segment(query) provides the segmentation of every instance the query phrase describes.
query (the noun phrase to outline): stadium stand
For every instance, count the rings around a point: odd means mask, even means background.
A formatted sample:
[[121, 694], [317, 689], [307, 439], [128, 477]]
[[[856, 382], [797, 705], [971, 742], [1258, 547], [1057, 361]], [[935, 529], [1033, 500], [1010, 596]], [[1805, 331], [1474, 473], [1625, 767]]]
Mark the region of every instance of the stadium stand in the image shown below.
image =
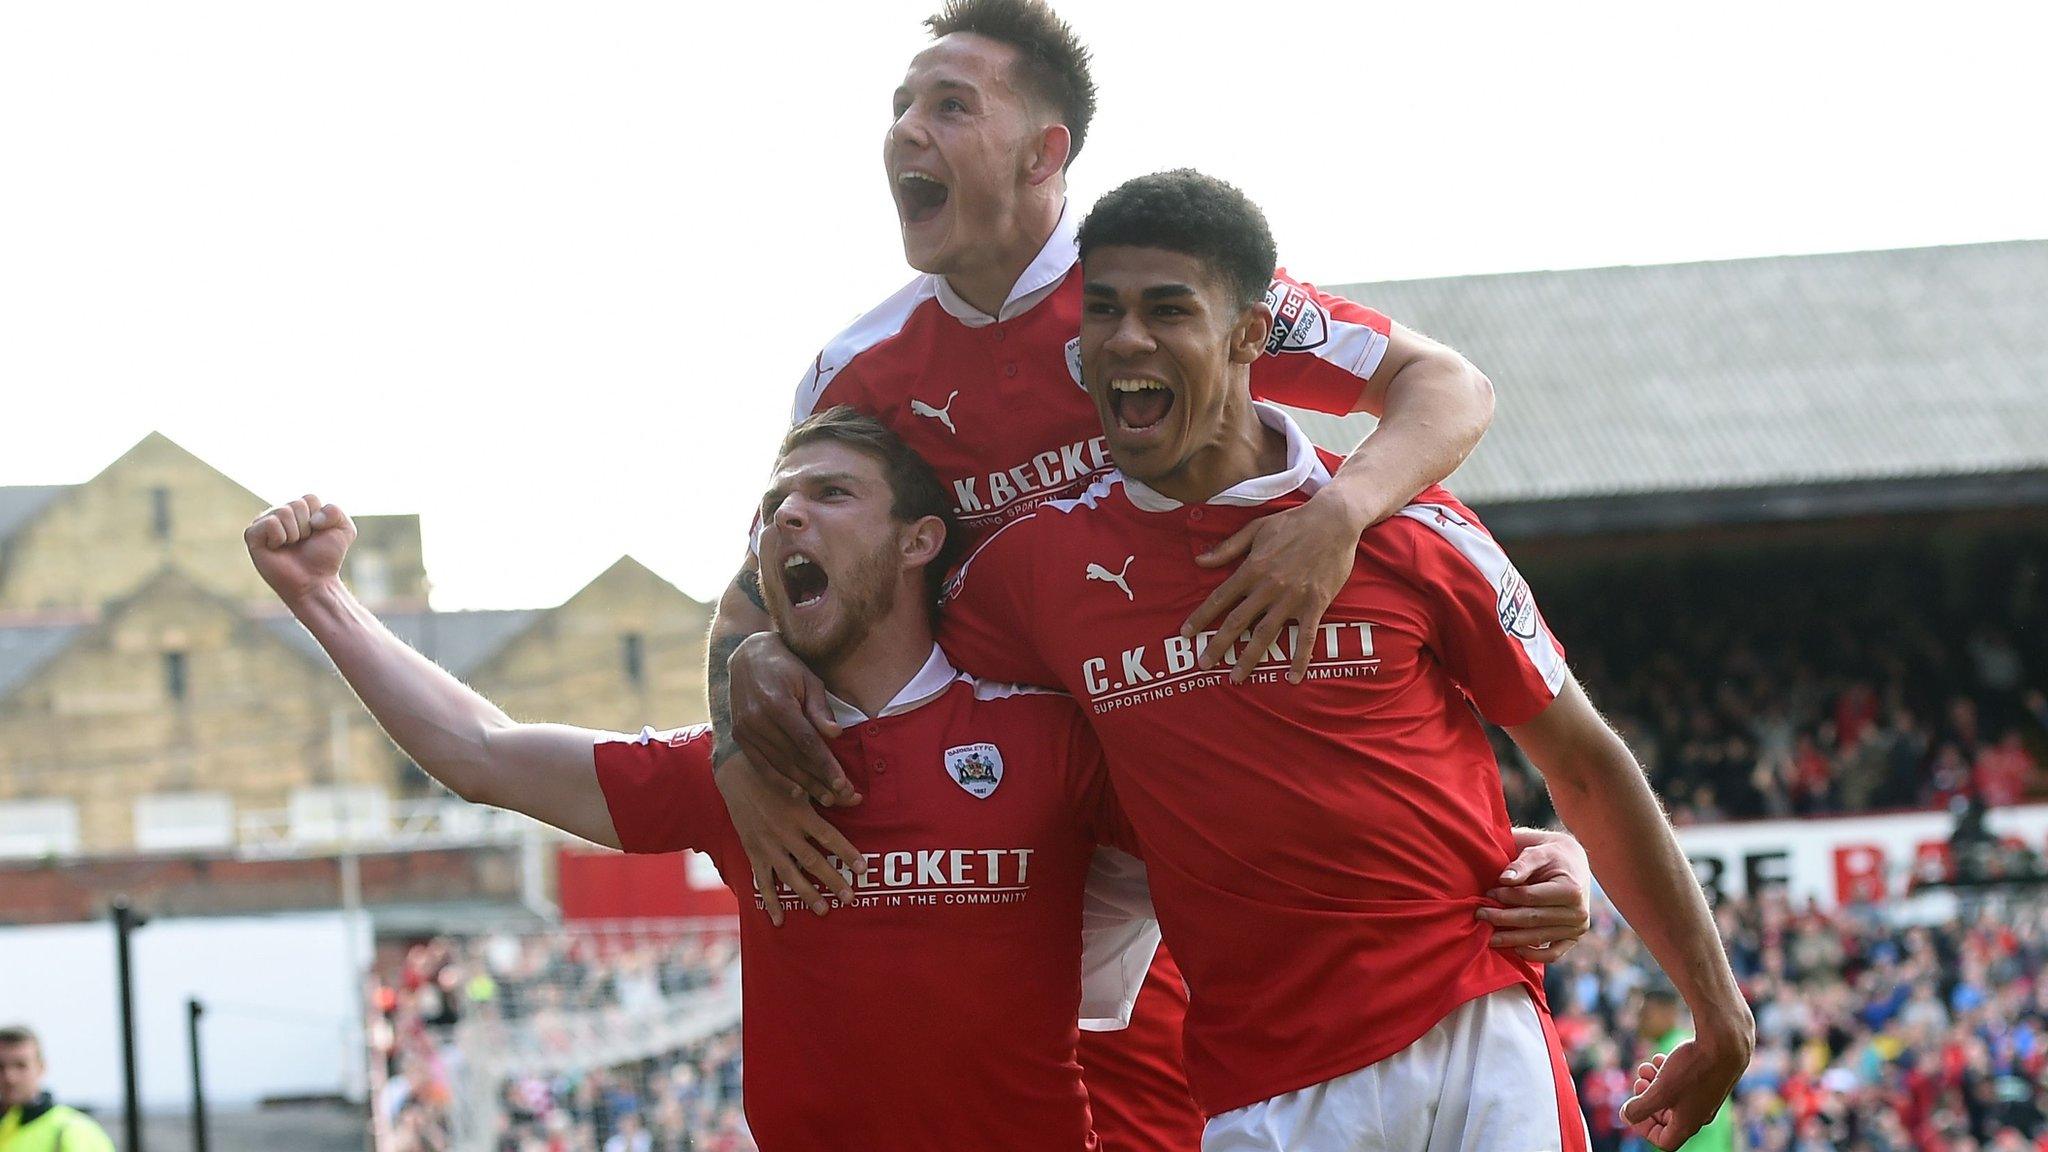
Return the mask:
[[736, 934], [732, 922], [642, 922], [518, 934], [434, 938], [390, 955], [372, 995], [371, 1040], [377, 1149], [386, 1152], [752, 1152], [740, 1111], [740, 1046]]
[[[1827, 913], [1774, 896], [1725, 902], [1716, 912], [1734, 967], [1755, 1010], [1759, 1039], [1754, 1062], [1737, 1091], [1737, 1124], [1749, 1152], [2010, 1152], [2048, 1148], [2043, 1075], [2048, 1068], [2048, 983], [2041, 978], [2048, 951], [2048, 898], [2010, 892], [1961, 909], [1952, 921], [1895, 923], [1871, 909]], [[1626, 1145], [1615, 1119], [1636, 1062], [1655, 1047], [1642, 1033], [1645, 997], [1663, 978], [1634, 935], [1602, 906], [1593, 933], [1548, 973], [1547, 986], [1597, 1152], [1614, 1152]]]
[[[1610, 562], [1599, 571], [1551, 572], [1524, 565], [1590, 694], [1629, 739], [1677, 820], [1703, 822], [1947, 807], [1961, 796], [2002, 807], [2042, 795], [2040, 759], [2048, 731], [2048, 700], [2039, 687], [2048, 671], [2048, 629], [2041, 620], [2048, 540], [1988, 540], [1943, 562], [1881, 543], [1820, 548], [1797, 542], [1759, 553]], [[1497, 744], [1519, 816], [1545, 819], [1541, 785], [1505, 741]], [[1945, 579], [1970, 591], [1964, 598], [1944, 594]]]
[[[1946, 1152], [2048, 1148], [2048, 980], [2048, 895], [2010, 890], [1954, 908], [1950, 894], [1924, 896], [1932, 905], [1824, 911], [1774, 894], [1722, 902], [1716, 917], [1760, 1029], [1757, 1057], [1737, 1092], [1737, 1123], [1751, 1152]], [[731, 935], [716, 928], [642, 925], [611, 930], [439, 939], [411, 946], [378, 991], [373, 1043], [390, 1076], [377, 1102], [384, 1152], [474, 1148], [500, 1152], [744, 1152], [751, 1149], [739, 1112], [741, 1064], [735, 1014], [676, 1044], [677, 1032], [647, 1026], [678, 1007], [701, 1022], [702, 995], [733, 977]], [[1665, 1026], [1646, 1029], [1645, 1001], [1667, 985], [1639, 941], [1602, 901], [1592, 935], [1548, 973], [1547, 987], [1597, 1152], [1628, 1148], [1615, 1117], [1636, 1061], [1655, 1049]]]
[[[2048, 241], [2021, 242], [1334, 286], [1462, 349], [1498, 382], [1495, 427], [1449, 484], [1510, 547], [1596, 701], [1620, 721], [1679, 819], [1697, 821], [1941, 806], [1963, 792], [2007, 804], [2039, 789], [2037, 766], [2048, 751], [2048, 703], [2039, 691], [2048, 672], [2048, 324]], [[1324, 446], [1346, 451], [1371, 429], [1371, 418], [1301, 413], [1303, 429]], [[1540, 786], [1507, 754], [1510, 791], [1525, 819], [1544, 815]]]

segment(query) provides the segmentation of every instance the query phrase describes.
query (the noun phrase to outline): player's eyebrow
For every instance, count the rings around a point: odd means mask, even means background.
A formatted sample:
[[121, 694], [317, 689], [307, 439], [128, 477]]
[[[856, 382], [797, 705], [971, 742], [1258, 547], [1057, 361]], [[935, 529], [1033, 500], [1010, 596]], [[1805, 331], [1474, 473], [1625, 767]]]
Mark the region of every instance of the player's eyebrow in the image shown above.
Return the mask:
[[[1195, 290], [1191, 286], [1175, 283], [1146, 287], [1140, 293], [1140, 299], [1149, 301], [1154, 300], [1179, 298], [1196, 295]], [[1083, 287], [1084, 295], [1114, 298], [1117, 294], [1116, 290], [1109, 285], [1099, 282], [1086, 282]]]
[[[938, 79], [929, 86], [933, 91], [950, 92], [961, 92], [976, 96], [980, 94], [978, 87], [967, 81], [952, 79]], [[897, 87], [892, 96], [893, 103], [899, 106], [909, 104], [913, 95], [908, 85]]]
[[859, 485], [862, 478], [857, 474], [842, 470], [827, 471], [807, 471], [786, 475], [777, 479], [762, 497], [761, 504], [764, 513], [771, 511], [776, 507], [793, 491], [800, 487], [813, 488], [829, 484]]

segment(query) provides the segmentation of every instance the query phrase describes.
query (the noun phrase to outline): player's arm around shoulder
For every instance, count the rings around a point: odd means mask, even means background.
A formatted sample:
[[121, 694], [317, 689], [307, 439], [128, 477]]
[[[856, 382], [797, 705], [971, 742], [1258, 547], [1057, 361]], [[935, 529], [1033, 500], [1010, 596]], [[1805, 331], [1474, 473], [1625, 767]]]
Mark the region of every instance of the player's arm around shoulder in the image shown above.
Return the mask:
[[265, 511], [245, 529], [245, 544], [260, 575], [311, 634], [383, 729], [420, 767], [463, 799], [518, 811], [593, 842], [618, 848], [618, 837], [596, 775], [594, 745], [602, 733], [561, 725], [519, 724], [479, 694], [400, 640], [351, 594], [341, 580], [342, 565], [357, 532], [345, 510], [309, 495]]
[[[1316, 292], [1316, 303], [1300, 305], [1293, 323], [1309, 308], [1321, 308], [1327, 344], [1335, 344], [1346, 308], [1358, 312], [1349, 325], [1377, 340], [1365, 355], [1371, 373], [1360, 382], [1339, 367], [1322, 363], [1322, 350], [1287, 352], [1287, 341], [1301, 338], [1276, 326], [1267, 346], [1281, 345], [1261, 362], [1296, 360], [1358, 388], [1351, 409], [1379, 416], [1379, 426], [1350, 454], [1322, 488], [1297, 507], [1257, 519], [1197, 559], [1204, 568], [1236, 565], [1232, 575], [1187, 619], [1184, 637], [1216, 627], [1216, 641], [1201, 658], [1202, 668], [1212, 667], [1222, 651], [1249, 633], [1251, 650], [1268, 648], [1290, 622], [1312, 632], [1351, 575], [1356, 546], [1364, 532], [1405, 506], [1420, 492], [1445, 480], [1476, 446], [1492, 420], [1494, 396], [1490, 380], [1456, 351], [1350, 302]], [[1273, 291], [1284, 314], [1304, 288], [1279, 278]], [[1306, 674], [1307, 649], [1302, 649], [1288, 675], [1297, 684]], [[1232, 672], [1238, 682], [1251, 672], [1248, 664]], [[1289, 323], [1283, 315], [1271, 318], [1277, 326]]]
[[1390, 323], [1386, 352], [1362, 388], [1353, 409], [1379, 418], [1378, 426], [1351, 453], [1317, 498], [1334, 506], [1360, 532], [1397, 511], [1425, 489], [1444, 482], [1474, 450], [1490, 426], [1495, 408], [1495, 391], [1490, 379], [1459, 352], [1398, 323]]

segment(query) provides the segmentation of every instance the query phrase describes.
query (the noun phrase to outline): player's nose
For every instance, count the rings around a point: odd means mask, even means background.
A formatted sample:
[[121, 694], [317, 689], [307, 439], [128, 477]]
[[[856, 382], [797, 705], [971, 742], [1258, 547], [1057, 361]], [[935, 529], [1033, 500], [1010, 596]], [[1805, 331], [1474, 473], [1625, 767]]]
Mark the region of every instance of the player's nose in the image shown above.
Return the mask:
[[1136, 355], [1151, 351], [1155, 345], [1142, 319], [1133, 312], [1125, 314], [1118, 322], [1105, 341], [1103, 347], [1104, 351], [1117, 356]]
[[928, 126], [920, 106], [913, 104], [894, 119], [885, 137], [885, 159], [893, 159], [897, 149], [929, 147], [930, 142]]
[[807, 521], [805, 511], [798, 497], [792, 496], [783, 501], [776, 509], [772, 518], [776, 525], [785, 530], [800, 530]]

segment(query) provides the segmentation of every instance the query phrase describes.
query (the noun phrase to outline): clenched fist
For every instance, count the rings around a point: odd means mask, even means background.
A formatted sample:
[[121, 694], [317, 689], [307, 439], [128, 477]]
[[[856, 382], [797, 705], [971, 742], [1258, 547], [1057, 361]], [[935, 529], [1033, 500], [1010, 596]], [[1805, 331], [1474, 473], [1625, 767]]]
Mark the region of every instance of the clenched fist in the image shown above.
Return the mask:
[[322, 503], [316, 495], [309, 495], [269, 510], [254, 520], [244, 532], [245, 544], [261, 577], [287, 605], [327, 584], [338, 581], [344, 557], [358, 532], [346, 513], [336, 505]]

